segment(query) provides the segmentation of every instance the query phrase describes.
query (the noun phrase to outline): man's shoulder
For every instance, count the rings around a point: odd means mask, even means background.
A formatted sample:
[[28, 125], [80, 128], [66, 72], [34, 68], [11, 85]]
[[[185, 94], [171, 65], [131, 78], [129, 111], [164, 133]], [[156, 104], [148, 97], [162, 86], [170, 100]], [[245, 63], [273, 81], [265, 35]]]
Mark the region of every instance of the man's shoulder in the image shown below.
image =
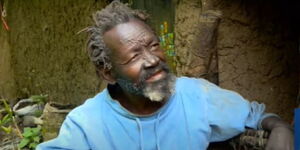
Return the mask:
[[212, 87], [216, 87], [216, 85], [214, 85], [214, 84], [210, 82], [205, 79], [201, 78], [197, 78], [189, 77], [181, 76], [183, 77], [178, 77], [176, 83], [176, 88], [179, 88], [181, 90], [199, 90], [199, 88], [201, 89], [205, 88], [206, 89]]
[[105, 90], [103, 90], [103, 91], [99, 93], [93, 97], [88, 99], [82, 104], [73, 109], [68, 115], [68, 117], [74, 118], [85, 117], [90, 117], [94, 115], [94, 114], [98, 114], [101, 113], [101, 108], [104, 102], [106, 97], [105, 94]]

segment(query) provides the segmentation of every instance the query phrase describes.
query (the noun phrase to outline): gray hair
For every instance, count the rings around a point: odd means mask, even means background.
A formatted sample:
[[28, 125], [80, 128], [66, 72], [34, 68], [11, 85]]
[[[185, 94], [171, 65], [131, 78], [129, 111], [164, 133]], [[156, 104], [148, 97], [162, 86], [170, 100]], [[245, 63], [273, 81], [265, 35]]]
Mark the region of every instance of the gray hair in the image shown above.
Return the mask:
[[97, 70], [101, 68], [106, 69], [110, 69], [113, 67], [112, 66], [109, 55], [110, 54], [110, 50], [106, 45], [103, 40], [103, 34], [119, 24], [125, 23], [130, 21], [132, 19], [136, 19], [140, 20], [144, 22], [146, 21], [149, 15], [142, 11], [138, 10], [134, 10], [130, 8], [126, 5], [118, 1], [114, 1], [111, 3], [103, 9], [93, 14], [94, 25], [87, 28], [86, 30], [89, 34], [89, 36], [87, 44], [87, 50], [90, 58], [93, 63], [96, 67], [96, 71]]

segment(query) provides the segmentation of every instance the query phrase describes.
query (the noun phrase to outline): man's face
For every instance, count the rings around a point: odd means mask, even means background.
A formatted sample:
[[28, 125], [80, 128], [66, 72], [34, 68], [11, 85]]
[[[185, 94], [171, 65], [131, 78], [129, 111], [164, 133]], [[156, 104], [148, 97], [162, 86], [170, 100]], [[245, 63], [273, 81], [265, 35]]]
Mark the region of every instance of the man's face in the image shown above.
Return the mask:
[[139, 95], [143, 95], [155, 101], [160, 101], [166, 97], [168, 93], [171, 93], [172, 88], [174, 80], [175, 80], [173, 76], [170, 72], [165, 62], [164, 52], [160, 47], [158, 39], [148, 26], [142, 22], [137, 20], [130, 20], [132, 21], [118, 25], [105, 33], [103, 37], [106, 44], [111, 50], [111, 54], [110, 56], [113, 68], [112, 69], [112, 73], [117, 82], [122, 88], [124, 90], [132, 94]]

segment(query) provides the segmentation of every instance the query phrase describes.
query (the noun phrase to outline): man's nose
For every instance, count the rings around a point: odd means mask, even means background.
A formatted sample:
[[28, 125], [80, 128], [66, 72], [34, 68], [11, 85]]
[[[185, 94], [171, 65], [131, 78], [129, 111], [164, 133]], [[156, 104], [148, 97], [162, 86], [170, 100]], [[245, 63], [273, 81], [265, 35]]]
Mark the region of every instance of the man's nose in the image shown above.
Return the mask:
[[146, 51], [144, 53], [144, 60], [145, 60], [144, 62], [144, 66], [145, 68], [154, 67], [158, 65], [159, 63], [159, 58], [156, 56], [152, 54], [150, 53], [152, 52]]

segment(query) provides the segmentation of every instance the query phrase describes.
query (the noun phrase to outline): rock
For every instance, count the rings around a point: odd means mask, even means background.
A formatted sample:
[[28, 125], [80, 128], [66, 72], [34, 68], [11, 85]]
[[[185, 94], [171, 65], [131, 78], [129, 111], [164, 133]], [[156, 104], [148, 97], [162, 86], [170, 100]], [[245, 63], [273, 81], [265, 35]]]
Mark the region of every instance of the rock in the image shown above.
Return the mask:
[[44, 107], [44, 105], [40, 103], [36, 103], [31, 99], [24, 99], [20, 100], [15, 106], [14, 104], [13, 111], [17, 116], [34, 116], [38, 114], [38, 112], [42, 112]]
[[43, 120], [40, 119], [40, 118], [33, 116], [24, 116], [23, 119], [23, 126], [26, 127], [33, 127], [37, 125], [42, 125], [43, 124]]

